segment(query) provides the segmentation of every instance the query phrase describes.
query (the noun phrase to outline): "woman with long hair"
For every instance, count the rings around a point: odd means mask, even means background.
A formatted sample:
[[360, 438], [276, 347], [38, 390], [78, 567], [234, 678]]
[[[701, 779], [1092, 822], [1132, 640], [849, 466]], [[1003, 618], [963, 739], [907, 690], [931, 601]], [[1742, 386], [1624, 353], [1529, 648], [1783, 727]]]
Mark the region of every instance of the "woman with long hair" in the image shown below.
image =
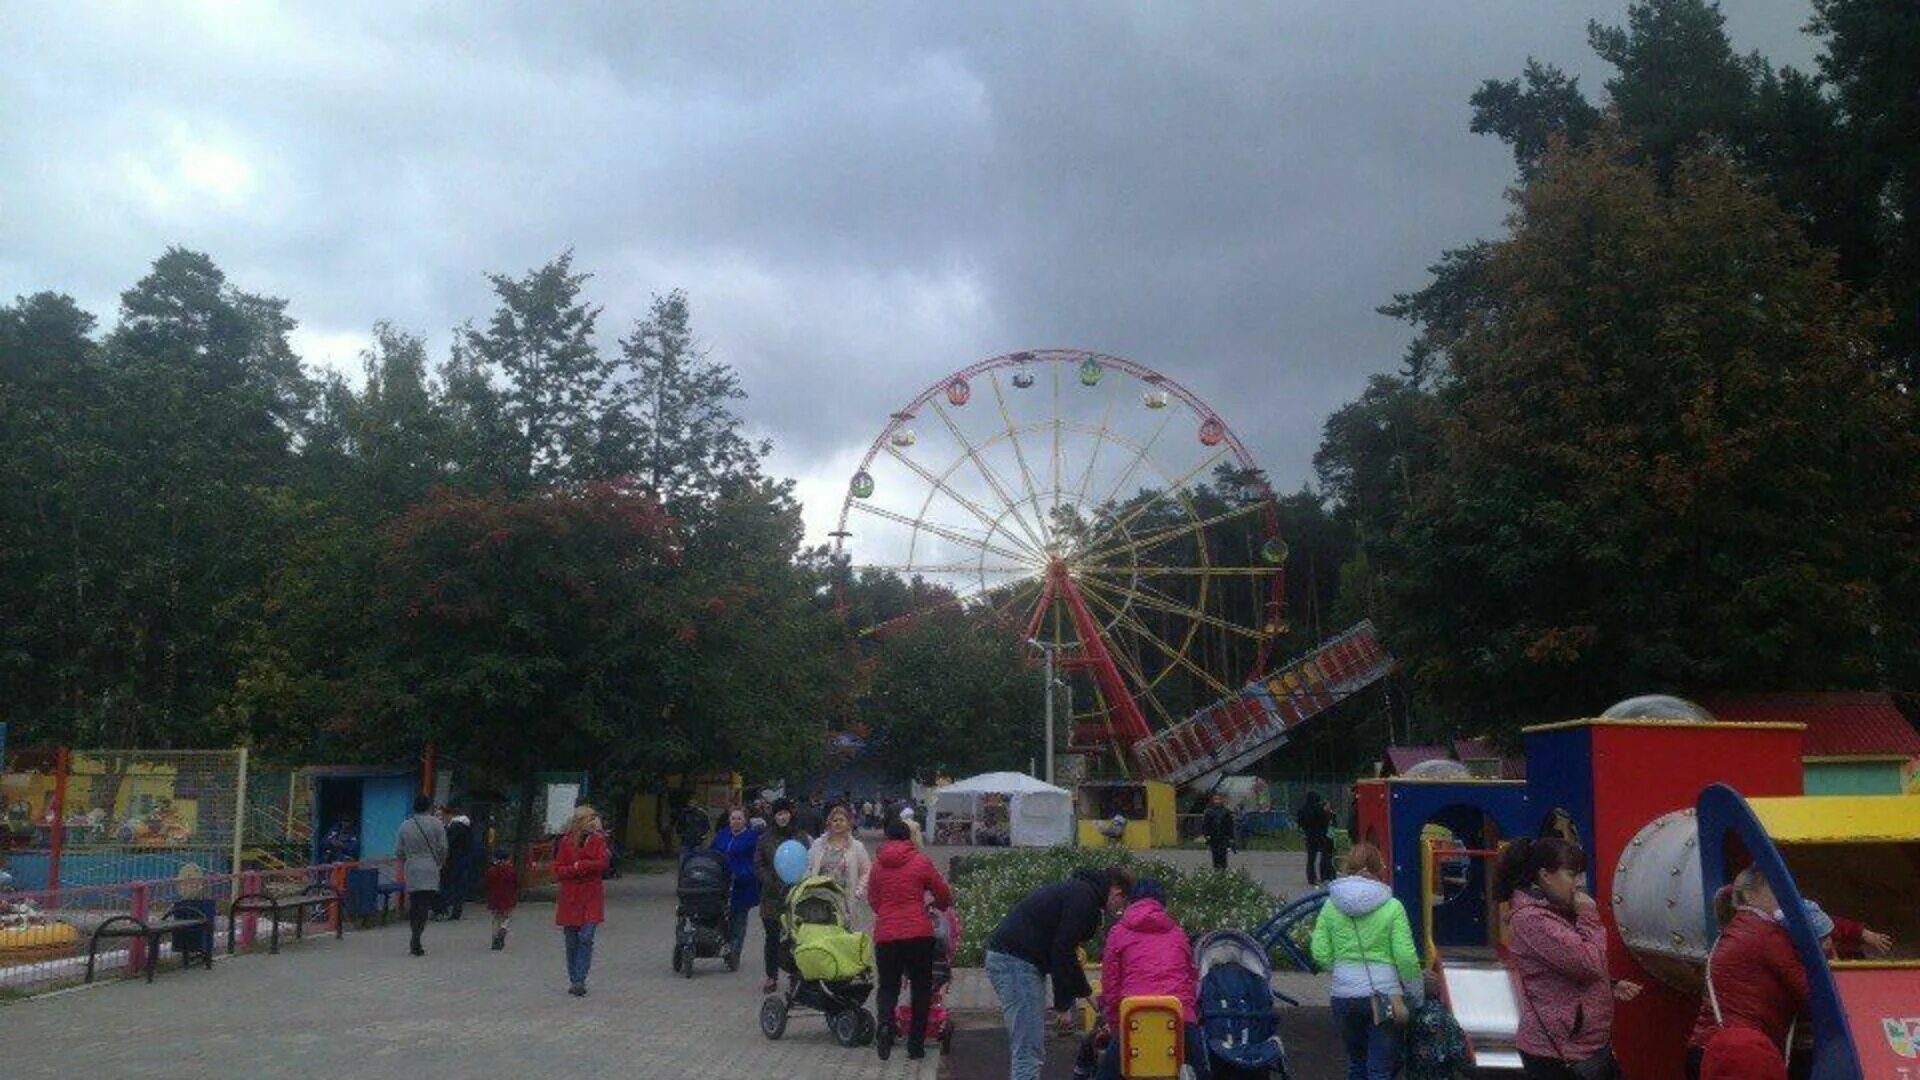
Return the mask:
[[[1760, 1032], [1785, 1061], [1797, 1020], [1807, 1011], [1810, 999], [1809, 981], [1782, 920], [1776, 896], [1762, 873], [1753, 866], [1742, 871], [1715, 895], [1715, 915], [1722, 928], [1707, 957], [1706, 992], [1688, 1044], [1687, 1069], [1691, 1080], [1700, 1078], [1707, 1048], [1721, 1029], [1740, 1027]], [[1831, 933], [1831, 919], [1823, 929]], [[1820, 935], [1823, 928], [1816, 923], [1815, 932]]]
[[1606, 934], [1594, 900], [1580, 889], [1586, 856], [1579, 846], [1557, 837], [1512, 840], [1494, 865], [1496, 898], [1508, 904], [1509, 965], [1522, 1006], [1516, 1043], [1522, 1057], [1524, 1076], [1544, 1080], [1608, 1080], [1619, 1075], [1611, 1048], [1614, 1000], [1628, 1000], [1640, 991], [1636, 983], [1610, 981], [1606, 956]]
[[587, 804], [575, 808], [566, 829], [555, 847], [553, 867], [560, 886], [555, 921], [563, 929], [570, 994], [584, 997], [597, 925], [604, 921], [604, 896], [603, 877], [611, 858], [598, 813]]
[[1399, 1068], [1408, 1004], [1424, 1000], [1424, 984], [1407, 914], [1386, 883], [1385, 863], [1377, 846], [1360, 842], [1349, 851], [1344, 864], [1345, 875], [1334, 880], [1314, 923], [1310, 950], [1317, 965], [1332, 972], [1331, 1006], [1348, 1058], [1347, 1080], [1389, 1080]]

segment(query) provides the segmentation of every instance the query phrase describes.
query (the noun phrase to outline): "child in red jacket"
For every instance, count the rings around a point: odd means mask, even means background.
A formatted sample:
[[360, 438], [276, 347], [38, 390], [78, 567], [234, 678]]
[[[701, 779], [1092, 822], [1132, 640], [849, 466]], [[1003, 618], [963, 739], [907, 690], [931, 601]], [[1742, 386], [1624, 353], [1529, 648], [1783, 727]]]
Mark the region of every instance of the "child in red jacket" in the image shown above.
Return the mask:
[[519, 877], [506, 849], [502, 847], [492, 851], [492, 863], [483, 875], [482, 883], [488, 909], [493, 920], [492, 950], [503, 950], [512, 913], [517, 905], [519, 886]]

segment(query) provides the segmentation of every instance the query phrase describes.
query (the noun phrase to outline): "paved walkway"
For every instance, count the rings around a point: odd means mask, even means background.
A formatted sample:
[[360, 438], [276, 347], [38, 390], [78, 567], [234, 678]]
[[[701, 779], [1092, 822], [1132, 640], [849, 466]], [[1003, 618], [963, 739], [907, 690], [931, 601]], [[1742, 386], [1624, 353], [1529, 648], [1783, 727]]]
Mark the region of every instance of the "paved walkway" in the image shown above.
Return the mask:
[[[506, 952], [490, 952], [484, 911], [471, 904], [465, 921], [429, 925], [425, 959], [407, 957], [405, 926], [349, 933], [344, 940], [313, 936], [273, 957], [260, 953], [218, 962], [212, 970], [167, 971], [153, 987], [127, 980], [0, 1007], [0, 1074], [10, 1080], [81, 1075], [103, 1077], [293, 1076], [475, 1080], [492, 1077], [617, 1075], [712, 1080], [843, 1080], [890, 1077], [936, 1080], [938, 1049], [924, 1062], [879, 1062], [869, 1047], [853, 1051], [836, 1046], [819, 1016], [795, 1017], [782, 1041], [771, 1042], [758, 1032], [760, 927], [756, 918], [748, 943], [749, 965], [735, 974], [708, 960], [689, 981], [669, 970], [673, 877], [657, 872], [608, 882], [608, 922], [600, 932], [588, 998], [566, 995], [561, 941], [548, 903], [523, 905]], [[1251, 853], [1243, 865], [1261, 882], [1292, 896], [1304, 890], [1301, 858], [1295, 854]], [[959, 971], [948, 1001], [975, 1025], [992, 1021], [993, 998], [982, 971]], [[1323, 981], [1291, 976], [1280, 984], [1308, 1004], [1325, 1004]], [[1155, 853], [1184, 864], [1205, 865], [1206, 852]], [[951, 849], [933, 852], [943, 865]]]
[[[715, 961], [704, 961], [690, 981], [670, 970], [672, 876], [652, 873], [608, 882], [608, 919], [596, 946], [589, 997], [567, 996], [562, 946], [549, 903], [522, 906], [506, 952], [490, 952], [485, 915], [428, 926], [425, 958], [410, 958], [403, 924], [285, 946], [279, 956], [255, 954], [217, 963], [212, 970], [167, 971], [154, 985], [123, 981], [0, 1007], [0, 1074], [11, 1080], [30, 1078], [259, 1076], [441, 1078], [615, 1076], [728, 1080], [911, 1078], [935, 1080], [938, 1049], [923, 1062], [908, 1062], [901, 1052], [883, 1066], [871, 1048], [839, 1048], [820, 1017], [795, 1017], [782, 1041], [770, 1042], [758, 1031], [759, 972], [728, 973]], [[747, 943], [753, 967], [761, 957], [758, 920]]]

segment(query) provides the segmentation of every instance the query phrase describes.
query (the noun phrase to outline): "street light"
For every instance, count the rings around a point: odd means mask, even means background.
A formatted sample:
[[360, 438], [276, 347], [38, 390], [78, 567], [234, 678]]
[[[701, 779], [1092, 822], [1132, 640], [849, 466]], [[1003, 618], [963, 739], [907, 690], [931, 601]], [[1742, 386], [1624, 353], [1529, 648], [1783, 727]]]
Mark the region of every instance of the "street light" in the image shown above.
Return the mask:
[[1066, 685], [1055, 677], [1055, 654], [1059, 648], [1059, 644], [1048, 644], [1030, 637], [1026, 643], [1044, 653], [1045, 687], [1044, 719], [1045, 733], [1045, 768], [1044, 779], [1050, 785], [1055, 782], [1054, 692], [1056, 687]]

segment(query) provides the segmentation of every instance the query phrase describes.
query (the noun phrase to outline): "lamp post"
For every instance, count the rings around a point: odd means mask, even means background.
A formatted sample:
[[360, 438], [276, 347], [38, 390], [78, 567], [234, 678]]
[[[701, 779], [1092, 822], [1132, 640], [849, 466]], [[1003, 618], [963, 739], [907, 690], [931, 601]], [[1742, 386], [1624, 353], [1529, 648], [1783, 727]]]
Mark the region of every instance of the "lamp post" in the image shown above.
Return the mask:
[[1045, 690], [1044, 715], [1045, 742], [1044, 779], [1049, 785], [1054, 784], [1055, 735], [1054, 730], [1054, 693], [1058, 683], [1055, 677], [1055, 655], [1059, 646], [1055, 644], [1047, 644], [1030, 637], [1026, 642], [1044, 654]]

